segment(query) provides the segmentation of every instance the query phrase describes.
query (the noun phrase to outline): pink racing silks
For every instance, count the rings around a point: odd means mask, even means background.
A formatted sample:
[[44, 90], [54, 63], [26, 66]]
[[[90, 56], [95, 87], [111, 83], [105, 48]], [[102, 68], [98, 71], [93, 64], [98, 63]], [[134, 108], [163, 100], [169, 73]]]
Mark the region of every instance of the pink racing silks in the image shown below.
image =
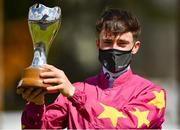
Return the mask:
[[61, 93], [55, 101], [51, 104], [47, 106], [43, 105], [36, 105], [32, 103], [27, 104], [22, 115], [22, 129], [30, 129], [34, 128], [39, 129], [59, 129], [63, 128], [74, 129], [111, 129], [116, 128], [116, 129], [139, 128], [143, 128], [160, 129], [162, 124], [164, 120], [165, 109], [166, 103], [166, 97], [165, 90], [149, 81], [143, 78], [132, 73], [131, 68], [120, 76], [113, 82], [112, 87], [108, 87], [108, 81], [102, 72], [99, 75], [89, 78], [83, 82], [73, 83], [76, 89], [73, 97], [69, 98], [64, 97]]

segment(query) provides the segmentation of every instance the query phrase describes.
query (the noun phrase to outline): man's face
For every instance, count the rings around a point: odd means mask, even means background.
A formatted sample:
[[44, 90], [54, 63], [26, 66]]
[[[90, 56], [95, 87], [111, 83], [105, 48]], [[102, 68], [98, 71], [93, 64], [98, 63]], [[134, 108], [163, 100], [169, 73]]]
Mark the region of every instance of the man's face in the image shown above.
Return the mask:
[[109, 49], [114, 49], [128, 51], [132, 49], [132, 52], [130, 53], [134, 54], [137, 53], [138, 50], [140, 46], [140, 41], [135, 41], [133, 40], [133, 36], [131, 32], [127, 32], [120, 34], [116, 34], [116, 35], [112, 33], [110, 33], [104, 30], [103, 29], [99, 35], [99, 39], [97, 41], [97, 45], [98, 49], [106, 50]]

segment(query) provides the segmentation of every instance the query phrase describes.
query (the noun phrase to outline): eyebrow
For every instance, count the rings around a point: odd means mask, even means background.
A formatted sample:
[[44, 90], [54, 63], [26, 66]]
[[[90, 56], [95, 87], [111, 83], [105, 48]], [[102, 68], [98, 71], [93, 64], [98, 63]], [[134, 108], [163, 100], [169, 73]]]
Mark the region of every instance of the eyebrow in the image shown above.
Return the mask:
[[130, 42], [126, 40], [119, 39], [116, 41], [125, 43], [127, 44], [130, 43]]
[[[117, 42], [121, 42], [127, 44], [131, 43], [130, 42], [126, 40], [118, 39]], [[106, 41], [113, 41], [113, 39], [109, 38], [104, 38], [101, 40]]]
[[104, 38], [101, 40], [106, 41], [113, 41], [113, 39], [109, 38]]

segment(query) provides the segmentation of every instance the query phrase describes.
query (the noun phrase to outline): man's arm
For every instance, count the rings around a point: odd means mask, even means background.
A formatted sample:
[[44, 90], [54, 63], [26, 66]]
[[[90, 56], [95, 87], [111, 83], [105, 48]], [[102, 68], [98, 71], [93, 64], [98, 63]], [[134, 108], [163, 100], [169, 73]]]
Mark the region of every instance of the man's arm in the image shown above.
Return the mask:
[[[23, 99], [27, 100], [29, 102], [26, 106], [22, 116], [22, 127], [25, 128], [65, 128], [67, 124], [66, 120], [67, 112], [67, 103], [68, 101], [64, 96], [68, 97], [73, 95], [74, 91], [74, 88], [64, 73], [64, 72], [50, 65], [45, 65], [44, 70], [47, 70], [41, 74], [39, 75], [44, 79], [43, 81], [44, 83], [57, 84], [54, 86], [48, 87], [47, 90], [49, 91], [45, 92], [41, 89], [28, 88], [28, 89], [19, 88], [17, 89], [17, 93], [22, 95]], [[45, 96], [46, 93], [54, 93], [59, 92], [63, 94], [59, 96], [55, 102], [47, 107], [45, 105], [44, 96]]]
[[[129, 102], [124, 105], [120, 106], [106, 104], [97, 100], [92, 96], [92, 97], [88, 96], [88, 98], [86, 93], [77, 89], [76, 90], [73, 96], [69, 99], [72, 103], [72, 105], [76, 107], [80, 114], [90, 123], [96, 128], [161, 128], [161, 126], [164, 120], [165, 106], [166, 101], [165, 96], [165, 92], [164, 90], [159, 88], [160, 87], [153, 87], [150, 89], [144, 90], [144, 92], [142, 92], [136, 97]], [[124, 102], [123, 98], [118, 100], [120, 101], [118, 102]], [[77, 86], [79, 85], [78, 83]]]
[[[77, 86], [86, 85], [82, 83], [72, 85], [66, 76], [63, 71], [58, 69], [53, 66], [49, 65], [44, 65], [43, 68], [51, 71], [47, 72], [46, 72], [41, 75], [44, 78], [48, 77], [49, 78], [44, 80], [45, 83], [54, 84], [58, 84], [55, 86], [49, 87], [49, 91], [59, 91], [70, 100], [72, 104], [86, 121], [87, 121], [95, 128], [161, 128], [161, 125], [164, 120], [165, 100], [165, 91], [161, 89], [157, 86], [151, 86], [147, 87], [137, 95], [133, 95], [136, 96], [129, 102], [122, 106], [117, 106], [114, 104], [116, 106], [111, 106], [112, 104], [106, 104], [97, 100], [94, 96], [94, 93], [90, 94], [86, 91], [87, 92], [81, 91], [83, 90], [74, 89], [74, 86]], [[121, 97], [117, 100], [120, 102], [125, 102], [123, 97]], [[110, 120], [109, 124], [107, 124], [107, 120]]]
[[[153, 89], [149, 89], [150, 87], [146, 87], [148, 88], [147, 90], [143, 90], [140, 94], [135, 96], [131, 101], [122, 106], [116, 106], [116, 104], [107, 104], [102, 101], [101, 102], [97, 100], [94, 96], [94, 94], [90, 95], [87, 96], [87, 92], [85, 92], [81, 90], [75, 89], [75, 92], [73, 88], [74, 88], [63, 72], [63, 71], [59, 70], [54, 67], [49, 65], [45, 65], [44, 68], [50, 70], [49, 72], [44, 72], [46, 73], [41, 74], [42, 78], [48, 77], [44, 81], [45, 83], [54, 84], [58, 84], [55, 86], [49, 87], [49, 92], [52, 92], [59, 91], [70, 100], [72, 104], [86, 121], [90, 124], [95, 128], [161, 128], [161, 125], [164, 119], [165, 101], [165, 91], [156, 86], [150, 88]], [[118, 102], [125, 102], [123, 98], [119, 98]], [[78, 84], [73, 84], [76, 86], [81, 86], [82, 83]], [[47, 120], [46, 120], [48, 123], [48, 118]]]
[[48, 129], [62, 128], [62, 129], [67, 127], [67, 100], [61, 95], [59, 95], [55, 102], [47, 106], [44, 104], [40, 105], [34, 104], [36, 103], [29, 102], [27, 103], [24, 110], [22, 114], [22, 128], [25, 129]]

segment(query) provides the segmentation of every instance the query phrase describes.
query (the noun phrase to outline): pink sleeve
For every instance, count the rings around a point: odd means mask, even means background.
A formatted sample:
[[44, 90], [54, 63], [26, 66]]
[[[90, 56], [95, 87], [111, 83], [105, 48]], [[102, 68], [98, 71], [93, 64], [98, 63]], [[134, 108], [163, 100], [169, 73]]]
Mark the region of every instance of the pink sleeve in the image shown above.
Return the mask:
[[46, 107], [45, 105], [36, 105], [33, 103], [27, 103], [24, 110], [22, 114], [22, 128], [25, 129], [35, 129], [52, 128], [65, 128], [67, 124], [67, 101], [61, 94], [55, 101], [55, 102]]
[[161, 129], [162, 127], [162, 123], [164, 122], [164, 118], [166, 103], [166, 94], [165, 90], [159, 88], [157, 89], [158, 88], [154, 89], [146, 90], [139, 95], [133, 99], [127, 104], [123, 106], [120, 110], [124, 115], [124, 118], [118, 123], [121, 123], [121, 127], [126, 128], [144, 128]]
[[[143, 92], [140, 92], [139, 95], [134, 95], [134, 98], [129, 102], [124, 104], [124, 105], [112, 107], [113, 103], [111, 104], [104, 104], [101, 102], [92, 97], [87, 97], [87, 95], [82, 91], [76, 89], [75, 94], [70, 98], [69, 99], [72, 103], [72, 105], [76, 107], [80, 114], [94, 127], [99, 128], [152, 128], [161, 129], [161, 126], [164, 121], [164, 117], [166, 101], [166, 95], [165, 90], [159, 88], [154, 87], [151, 89], [143, 90]], [[118, 101], [119, 102], [125, 102], [123, 98]], [[112, 111], [116, 113], [108, 114], [109, 111], [111, 113]], [[109, 118], [109, 124], [106, 123]], [[117, 113], [117, 118], [116, 116]]]

